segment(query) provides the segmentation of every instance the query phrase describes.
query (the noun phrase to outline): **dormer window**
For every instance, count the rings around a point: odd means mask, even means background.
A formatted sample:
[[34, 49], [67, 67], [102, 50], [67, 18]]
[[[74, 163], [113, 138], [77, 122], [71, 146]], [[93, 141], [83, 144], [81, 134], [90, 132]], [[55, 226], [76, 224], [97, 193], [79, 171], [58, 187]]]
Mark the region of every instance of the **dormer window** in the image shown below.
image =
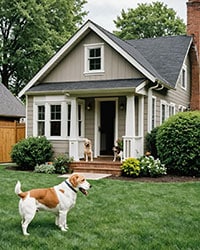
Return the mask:
[[85, 45], [85, 73], [95, 73], [104, 72], [104, 48], [103, 44], [91, 44], [89, 45]]

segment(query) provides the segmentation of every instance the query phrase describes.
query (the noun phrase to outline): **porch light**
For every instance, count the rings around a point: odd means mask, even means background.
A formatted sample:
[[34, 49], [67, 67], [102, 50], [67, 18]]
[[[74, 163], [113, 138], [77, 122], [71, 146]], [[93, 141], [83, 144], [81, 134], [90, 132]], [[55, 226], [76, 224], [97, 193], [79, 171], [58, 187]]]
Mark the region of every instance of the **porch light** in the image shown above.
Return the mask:
[[86, 108], [89, 112], [92, 108], [92, 106], [90, 102], [89, 102], [86, 107]]
[[120, 110], [124, 110], [124, 103], [121, 103], [120, 106]]

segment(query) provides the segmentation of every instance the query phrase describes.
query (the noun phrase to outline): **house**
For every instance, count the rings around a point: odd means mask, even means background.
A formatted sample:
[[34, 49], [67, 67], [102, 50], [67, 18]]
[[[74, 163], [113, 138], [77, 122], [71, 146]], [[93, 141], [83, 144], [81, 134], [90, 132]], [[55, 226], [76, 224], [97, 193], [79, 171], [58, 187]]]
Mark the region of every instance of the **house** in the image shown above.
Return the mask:
[[21, 118], [25, 118], [25, 107], [20, 100], [15, 97], [3, 84], [0, 84], [0, 121], [20, 121]]
[[[195, 40], [198, 35], [193, 36], [192, 25], [188, 30], [188, 35], [163, 37], [158, 38], [123, 41], [93, 22], [88, 20], [31, 80], [19, 94], [19, 96], [26, 95], [27, 115], [27, 126], [26, 132], [27, 136], [38, 136], [45, 135], [52, 143], [56, 153], [68, 153], [77, 161], [83, 157], [83, 144], [84, 138], [88, 138], [93, 142], [94, 157], [112, 154], [112, 148], [118, 138], [123, 139], [124, 149], [124, 158], [141, 156], [144, 152], [144, 139], [146, 134], [170, 116], [189, 109], [200, 109], [199, 100], [199, 63], [196, 51], [197, 45]], [[192, 16], [193, 9], [200, 7], [200, 0], [188, 1], [188, 13]], [[197, 22], [200, 27], [200, 20], [193, 18], [191, 22]], [[195, 14], [200, 16], [200, 11]]]
[[0, 162], [9, 162], [11, 161], [10, 156], [10, 152], [14, 144], [25, 137], [25, 122], [24, 124], [25, 116], [25, 106], [14, 96], [12, 94], [4, 85], [0, 83]]

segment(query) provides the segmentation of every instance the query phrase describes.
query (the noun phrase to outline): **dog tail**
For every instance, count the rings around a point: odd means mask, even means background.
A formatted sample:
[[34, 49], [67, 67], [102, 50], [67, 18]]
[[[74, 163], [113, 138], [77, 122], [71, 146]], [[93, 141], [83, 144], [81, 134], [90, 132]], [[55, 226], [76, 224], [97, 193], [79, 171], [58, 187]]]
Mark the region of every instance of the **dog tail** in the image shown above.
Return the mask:
[[15, 191], [16, 195], [19, 195], [21, 192], [22, 194], [21, 185], [20, 181], [17, 181], [17, 183], [15, 187]]

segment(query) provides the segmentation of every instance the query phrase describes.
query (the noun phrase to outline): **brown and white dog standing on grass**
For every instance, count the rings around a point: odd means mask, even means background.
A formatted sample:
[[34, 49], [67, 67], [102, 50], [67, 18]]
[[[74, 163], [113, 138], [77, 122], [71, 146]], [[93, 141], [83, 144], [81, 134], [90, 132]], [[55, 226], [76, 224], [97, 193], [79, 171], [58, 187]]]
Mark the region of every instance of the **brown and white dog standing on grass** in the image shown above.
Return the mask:
[[37, 189], [33, 189], [29, 191], [25, 192], [21, 191], [21, 183], [18, 181], [15, 187], [15, 193], [20, 197], [19, 206], [19, 212], [22, 218], [21, 225], [22, 223], [22, 230], [24, 235], [30, 235], [27, 231], [28, 226], [33, 219], [37, 211], [42, 210], [46, 210], [55, 213], [56, 217], [55, 224], [63, 231], [67, 231], [68, 228], [67, 223], [67, 214], [70, 209], [75, 205], [77, 196], [77, 191], [79, 190], [85, 195], [87, 195], [87, 191], [91, 186], [85, 179], [82, 175], [74, 174], [66, 180], [59, 184], [51, 188]]
[[84, 144], [84, 157], [86, 162], [88, 162], [89, 157], [91, 162], [92, 160], [93, 162], [93, 156], [92, 145], [91, 140], [90, 140], [86, 138]]

